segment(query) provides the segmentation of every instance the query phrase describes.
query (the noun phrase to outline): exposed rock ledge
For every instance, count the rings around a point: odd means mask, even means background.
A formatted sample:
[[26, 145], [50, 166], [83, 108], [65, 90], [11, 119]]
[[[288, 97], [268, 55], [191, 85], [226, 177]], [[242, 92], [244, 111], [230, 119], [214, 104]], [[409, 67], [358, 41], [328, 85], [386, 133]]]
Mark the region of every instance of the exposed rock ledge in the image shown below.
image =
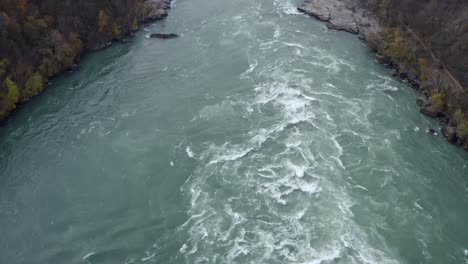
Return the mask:
[[379, 32], [381, 29], [380, 23], [367, 10], [363, 2], [352, 0], [305, 0], [301, 7], [297, 9], [322, 21], [327, 22], [327, 27], [336, 30], [341, 30], [360, 35], [360, 38], [366, 37], [371, 33]]
[[165, 18], [168, 14], [168, 9], [170, 9], [171, 1], [172, 0], [146, 0], [145, 2], [145, 6], [147, 10], [147, 12], [144, 17], [142, 21], [142, 23], [150, 23]]

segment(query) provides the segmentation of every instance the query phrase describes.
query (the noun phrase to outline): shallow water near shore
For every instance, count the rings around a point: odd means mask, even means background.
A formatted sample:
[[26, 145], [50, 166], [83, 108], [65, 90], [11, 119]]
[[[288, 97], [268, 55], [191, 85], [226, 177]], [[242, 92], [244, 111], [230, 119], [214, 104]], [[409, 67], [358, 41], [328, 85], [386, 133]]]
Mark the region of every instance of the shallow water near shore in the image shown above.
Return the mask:
[[[417, 93], [390, 75], [352, 34], [327, 30], [323, 24], [297, 12], [300, 1], [288, 0], [229, 1], [177, 0], [167, 19], [141, 31], [131, 43], [119, 44], [84, 58], [79, 71], [56, 79], [46, 91], [23, 107], [0, 131], [0, 263], [85, 263], [89, 264], [130, 263], [468, 263], [468, 153], [446, 142], [441, 136], [426, 134], [426, 128], [438, 128], [438, 123], [421, 115], [415, 104]], [[178, 33], [180, 38], [168, 40], [146, 39], [145, 34], [162, 31]]]

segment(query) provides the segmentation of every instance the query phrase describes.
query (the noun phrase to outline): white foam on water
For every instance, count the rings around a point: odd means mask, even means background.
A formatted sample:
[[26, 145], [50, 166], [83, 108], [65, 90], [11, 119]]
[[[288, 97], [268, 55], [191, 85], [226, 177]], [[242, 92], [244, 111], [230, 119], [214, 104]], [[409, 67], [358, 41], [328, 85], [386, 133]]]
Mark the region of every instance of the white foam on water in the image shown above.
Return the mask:
[[464, 253], [466, 259], [466, 263], [468, 264], [468, 249], [466, 249], [465, 248]]
[[153, 253], [151, 254], [147, 252], [147, 257], [144, 257], [140, 259], [140, 260], [144, 262], [152, 259], [156, 256], [156, 253]]
[[304, 177], [305, 171], [307, 170], [307, 166], [301, 166], [293, 164], [289, 159], [287, 162], [287, 166], [293, 169], [294, 171], [296, 176], [301, 178]]
[[363, 190], [367, 191], [369, 190], [365, 187], [360, 185], [356, 185], [352, 188], [360, 189]]
[[[189, 218], [177, 231], [188, 235], [178, 252], [185, 263], [340, 263], [398, 263], [389, 253], [387, 246], [373, 244], [363, 229], [354, 221], [353, 207], [357, 204], [348, 193], [370, 190], [357, 182], [346, 185], [349, 177], [344, 164], [349, 145], [342, 142], [340, 136], [351, 135], [364, 146], [374, 138], [362, 132], [369, 124], [367, 117], [370, 113], [365, 101], [348, 97], [339, 85], [330, 82], [316, 83], [307, 70], [311, 67], [324, 69], [331, 74], [356, 71], [355, 66], [345, 59], [332, 55], [318, 47], [308, 46], [306, 42], [286, 39], [289, 31], [262, 21], [262, 26], [275, 30], [265, 39], [258, 38], [248, 22], [266, 19], [255, 16], [256, 12], [252, 12], [256, 19], [251, 21], [249, 17], [236, 18], [235, 34], [252, 42], [246, 49], [249, 64], [238, 77], [253, 83], [251, 93], [231, 96], [216, 106], [207, 106], [198, 115], [214, 121], [218, 118], [208, 112], [222, 112], [235, 101], [240, 111], [228, 111], [231, 115], [244, 116], [249, 119], [248, 131], [232, 139], [227, 137], [226, 142], [216, 143], [209, 140], [197, 146], [197, 167], [181, 189], [187, 200]], [[275, 7], [283, 15], [290, 7], [297, 11], [290, 1], [275, 1]], [[340, 117], [328, 110], [339, 103], [344, 110], [339, 113]], [[352, 125], [340, 127], [339, 119], [353, 119]], [[188, 146], [186, 152], [189, 157], [196, 157]], [[300, 59], [305, 67], [296, 67], [296, 61]], [[266, 59], [274, 57], [283, 54], [277, 59], [272, 61]], [[311, 58], [298, 58], [298, 53]], [[354, 166], [360, 166], [361, 159]]]
[[425, 210], [424, 209], [418, 202], [419, 201], [416, 201], [413, 203], [415, 207], [421, 210]]
[[296, 15], [301, 14], [297, 9], [297, 7], [292, 3], [288, 1], [275, 0], [274, 3], [278, 10], [282, 13], [289, 15]]
[[308, 195], [316, 197], [320, 194], [321, 190], [319, 186], [317, 181], [309, 182], [301, 179], [294, 174], [287, 175], [280, 175], [275, 181], [262, 183], [257, 187], [257, 192], [262, 193], [271, 197], [278, 203], [284, 205], [288, 203], [287, 198], [289, 195], [295, 191], [300, 191]]
[[366, 90], [373, 91], [392, 92], [394, 92], [399, 91], [398, 87], [396, 87], [390, 83], [392, 83], [392, 80], [391, 79], [383, 78], [380, 80], [375, 80], [370, 83], [366, 85]]
[[274, 39], [278, 39], [280, 37], [281, 33], [281, 28], [280, 26], [276, 26], [275, 29], [273, 37]]
[[[250, 153], [250, 152], [254, 150], [254, 147], [250, 147], [244, 148], [240, 147], [236, 147], [232, 146], [232, 148], [229, 143], [227, 143], [223, 146], [227, 149], [223, 154], [216, 155], [214, 159], [209, 162], [209, 164], [216, 164], [222, 162], [230, 161], [234, 161], [243, 157]], [[219, 152], [224, 152], [221, 150], [222, 151], [217, 150], [213, 150]]]
[[85, 261], [87, 260], [92, 256], [96, 254], [96, 252], [92, 252], [90, 253], [89, 253], [82, 257], [82, 260]]
[[190, 146], [187, 146], [186, 148], [186, 152], [187, 156], [191, 158], [195, 158], [195, 155], [192, 150]]
[[308, 49], [302, 45], [298, 43], [285, 42], [281, 41], [283, 42], [279, 42], [281, 43], [288, 47], [293, 47], [301, 49], [307, 51]]
[[249, 76], [255, 69], [258, 65], [258, 61], [254, 61], [254, 62], [250, 64], [248, 69], [240, 75], [241, 80], [242, 79], [246, 79], [250, 77]]

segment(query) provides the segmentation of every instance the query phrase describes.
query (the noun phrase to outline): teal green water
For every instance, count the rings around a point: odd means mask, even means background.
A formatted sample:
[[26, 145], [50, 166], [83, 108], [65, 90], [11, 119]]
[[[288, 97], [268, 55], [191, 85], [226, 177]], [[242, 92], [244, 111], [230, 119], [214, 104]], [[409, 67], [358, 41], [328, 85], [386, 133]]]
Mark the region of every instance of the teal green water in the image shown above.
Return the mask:
[[[306, 263], [312, 264], [385, 263], [468, 263], [468, 152], [449, 144], [440, 136], [426, 134], [425, 129], [439, 126], [437, 121], [422, 117], [415, 104], [416, 93], [404, 84], [390, 77], [386, 69], [376, 63], [372, 54], [353, 35], [328, 30], [320, 23], [294, 11], [300, 0], [217, 1], [207, 0], [177, 0], [168, 19], [139, 33], [132, 43], [116, 45], [104, 51], [86, 56], [79, 71], [54, 80], [49, 89], [18, 111], [5, 127], [0, 128], [0, 263], [43, 264], [81, 263], [94, 264], [127, 263]], [[166, 41], [145, 38], [145, 34], [158, 31], [176, 32], [181, 38]]]

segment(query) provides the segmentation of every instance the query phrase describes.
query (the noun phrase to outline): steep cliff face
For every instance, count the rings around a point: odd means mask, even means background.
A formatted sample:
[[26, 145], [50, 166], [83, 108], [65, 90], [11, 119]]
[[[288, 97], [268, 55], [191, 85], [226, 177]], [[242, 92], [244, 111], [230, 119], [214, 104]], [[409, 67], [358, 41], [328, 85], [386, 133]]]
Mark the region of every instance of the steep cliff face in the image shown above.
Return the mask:
[[401, 72], [417, 82], [417, 87], [426, 97], [419, 100], [422, 113], [430, 116], [439, 118], [445, 125], [443, 131], [449, 141], [456, 142], [463, 145], [468, 149], [468, 2], [460, 0], [427, 0], [423, 1], [409, 0], [368, 0], [369, 6], [372, 11], [385, 28], [374, 40], [376, 49], [390, 60]]
[[427, 0], [423, 1], [411, 0], [369, 0], [370, 6], [379, 19], [388, 27], [397, 27], [403, 24], [412, 29], [417, 35], [431, 50], [440, 61], [460, 83], [463, 87], [468, 87], [468, 2], [463, 0]]
[[43, 90], [49, 78], [53, 77], [66, 70], [75, 68], [81, 54], [86, 50], [95, 50], [108, 46], [112, 40], [121, 39], [138, 29], [140, 24], [163, 18], [167, 15], [166, 11], [169, 7], [169, 0], [95, 0], [91, 1], [63, 0], [0, 0], [0, 122], [5, 119], [18, 104], [26, 101]]
[[407, 80], [425, 96], [417, 101], [422, 113], [439, 119], [445, 124], [444, 133], [450, 141], [464, 145], [468, 150], [468, 18], [468, 2], [460, 0], [427, 0], [423, 1], [411, 0], [305, 0], [303, 5], [298, 9], [326, 22], [329, 28], [346, 31], [357, 34], [368, 43], [369, 47], [381, 55], [378, 60], [396, 69], [396, 74]]

